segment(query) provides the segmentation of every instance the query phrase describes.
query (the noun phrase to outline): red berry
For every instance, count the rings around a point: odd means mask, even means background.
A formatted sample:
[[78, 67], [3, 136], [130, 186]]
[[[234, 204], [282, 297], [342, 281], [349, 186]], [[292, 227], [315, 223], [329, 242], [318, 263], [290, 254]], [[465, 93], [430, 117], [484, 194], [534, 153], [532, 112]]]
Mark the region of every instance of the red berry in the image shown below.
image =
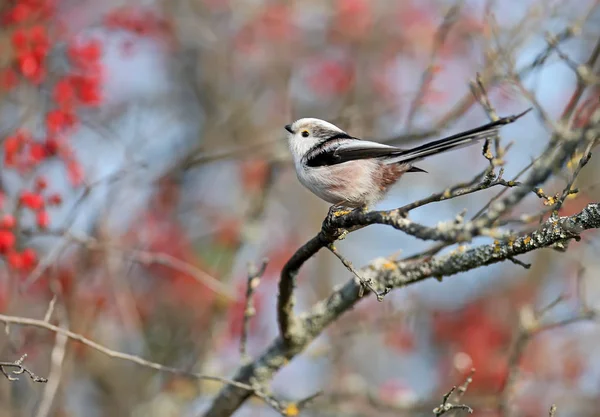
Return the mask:
[[44, 200], [40, 194], [34, 193], [27, 191], [21, 193], [20, 199], [20, 203], [24, 206], [31, 209], [36, 211], [42, 209], [44, 206]]
[[39, 176], [41, 177], [36, 178], [35, 184], [36, 189], [38, 192], [43, 190], [47, 188], [48, 182], [47, 184], [47, 180], [45, 177]]
[[29, 153], [30, 151], [30, 156], [33, 162], [36, 164], [42, 161], [48, 156], [46, 147], [43, 145], [39, 143], [33, 143], [30, 148]]
[[23, 29], [18, 29], [13, 32], [11, 39], [12, 44], [15, 49], [19, 50], [23, 49], [27, 46], [28, 42], [27, 36]]
[[14, 235], [11, 231], [5, 230], [0, 230], [0, 253], [5, 253], [13, 247], [16, 241], [16, 239]]
[[6, 258], [8, 263], [12, 268], [17, 270], [22, 269], [24, 265], [22, 255], [15, 251], [12, 251], [7, 254]]
[[33, 43], [42, 44], [48, 44], [48, 38], [47, 34], [46, 29], [44, 26], [40, 25], [34, 25], [36, 26], [32, 26], [29, 30], [29, 37]]
[[49, 133], [56, 133], [66, 128], [65, 116], [63, 111], [57, 110], [53, 110], [48, 112], [46, 116], [46, 121], [47, 129]]
[[62, 204], [62, 198], [60, 194], [55, 193], [55, 194], [50, 195], [47, 200], [48, 204], [51, 206], [57, 206], [61, 204]]
[[91, 40], [85, 44], [81, 45], [71, 45], [68, 51], [69, 57], [74, 63], [81, 65], [85, 65], [99, 60], [101, 55], [101, 45], [99, 41], [95, 40]]
[[45, 44], [36, 44], [32, 49], [32, 53], [35, 58], [40, 62], [43, 62], [46, 57], [48, 56], [49, 50], [49, 45]]
[[102, 100], [100, 89], [99, 80], [95, 79], [85, 79], [80, 82], [79, 86], [78, 93], [79, 98], [82, 103], [91, 106], [96, 106], [100, 104]]
[[32, 54], [23, 54], [18, 59], [19, 68], [22, 74], [27, 77], [30, 78], [34, 77], [38, 72], [39, 70], [39, 65], [36, 57]]
[[71, 103], [75, 97], [75, 90], [72, 85], [71, 80], [67, 79], [62, 79], [55, 85], [53, 93], [54, 99], [58, 104], [65, 105]]
[[9, 214], [6, 214], [0, 218], [0, 228], [4, 228], [9, 229], [14, 228], [15, 224], [16, 226], [16, 221], [13, 215]]
[[46, 126], [49, 134], [54, 134], [74, 126], [77, 121], [76, 117], [74, 114], [64, 110], [57, 109], [51, 111], [47, 113], [46, 118]]
[[46, 151], [49, 156], [53, 156], [56, 155], [59, 149], [60, 145], [58, 140], [53, 138], [48, 138], [45, 143]]
[[16, 4], [12, 10], [11, 17], [12, 23], [20, 23], [24, 21], [31, 16], [32, 8], [24, 2], [20, 2]]
[[20, 147], [20, 141], [18, 136], [10, 136], [5, 139], [4, 144], [4, 149], [6, 154], [13, 154], [19, 151]]
[[23, 262], [23, 265], [25, 269], [29, 269], [36, 265], [37, 260], [37, 256], [36, 252], [32, 249], [30, 248], [26, 248], [21, 254], [21, 258]]
[[50, 217], [47, 211], [43, 210], [42, 210], [38, 212], [36, 216], [37, 224], [40, 229], [45, 229], [49, 226], [50, 222]]

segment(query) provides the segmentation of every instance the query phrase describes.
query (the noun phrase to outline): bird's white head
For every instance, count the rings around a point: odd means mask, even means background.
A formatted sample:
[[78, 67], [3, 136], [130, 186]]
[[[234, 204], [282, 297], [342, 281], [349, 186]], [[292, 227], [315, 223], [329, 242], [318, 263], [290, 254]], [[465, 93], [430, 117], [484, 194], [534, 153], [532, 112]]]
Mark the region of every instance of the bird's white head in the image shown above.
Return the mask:
[[345, 136], [346, 132], [334, 125], [324, 120], [313, 118], [302, 118], [291, 124], [286, 125], [285, 128], [288, 132], [287, 136], [290, 149], [294, 157], [295, 161], [300, 161], [303, 156], [317, 145], [332, 138], [341, 134]]

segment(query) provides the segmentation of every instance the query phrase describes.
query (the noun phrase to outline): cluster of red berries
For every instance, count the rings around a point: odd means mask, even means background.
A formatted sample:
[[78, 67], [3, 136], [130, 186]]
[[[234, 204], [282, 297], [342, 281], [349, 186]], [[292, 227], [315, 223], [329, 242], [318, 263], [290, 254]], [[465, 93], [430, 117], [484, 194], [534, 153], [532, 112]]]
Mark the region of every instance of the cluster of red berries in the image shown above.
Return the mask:
[[[29, 247], [20, 252], [16, 249], [17, 241], [14, 230], [17, 226], [17, 220], [13, 214], [6, 213], [0, 216], [0, 255], [5, 256], [6, 261], [12, 268], [25, 270], [30, 269], [35, 266], [37, 259], [35, 251]], [[46, 207], [60, 205], [62, 202], [62, 197], [58, 194], [43, 195], [47, 185], [47, 180], [41, 176], [35, 179], [34, 191], [24, 190], [22, 191], [19, 198], [19, 207], [30, 210], [34, 212], [36, 216], [36, 223], [39, 229], [45, 229], [49, 226], [50, 220]], [[0, 192], [0, 209], [4, 209], [4, 195]]]
[[[81, 184], [83, 177], [83, 169], [75, 157], [67, 136], [76, 129], [79, 122], [77, 110], [83, 107], [96, 107], [102, 103], [102, 87], [101, 44], [95, 40], [84, 41], [73, 39], [68, 42], [66, 54], [70, 64], [70, 71], [54, 81], [51, 96], [54, 106], [45, 116], [45, 134], [43, 138], [36, 138], [26, 129], [19, 129], [6, 137], [1, 143], [4, 153], [4, 169], [12, 169], [24, 176], [33, 175], [40, 164], [50, 158], [57, 157], [64, 162], [71, 183], [76, 186]], [[55, 0], [11, 0], [0, 13], [0, 27], [10, 28], [10, 42], [9, 65], [0, 70], [0, 90], [10, 91], [21, 82], [37, 85], [47, 80], [47, 57], [55, 41], [55, 34], [49, 31], [49, 20], [55, 13]], [[0, 214], [0, 254], [13, 269], [27, 270], [36, 264], [36, 253], [32, 249], [18, 250], [18, 240], [15, 234], [19, 221], [13, 214]], [[46, 178], [38, 176], [32, 189], [22, 190], [19, 196], [17, 213], [27, 210], [34, 212], [38, 229], [46, 229], [51, 222], [47, 207], [62, 204], [61, 194], [46, 193], [48, 182]], [[0, 211], [3, 207], [4, 195], [0, 192]]]
[[[76, 112], [76, 107], [98, 107], [102, 101], [101, 89], [102, 73], [102, 68], [100, 60], [102, 51], [100, 43], [94, 39], [84, 42], [73, 42], [68, 48], [67, 54], [71, 65], [71, 71], [56, 82], [53, 91], [52, 97], [57, 107], [46, 114], [46, 128], [48, 135], [63, 135], [70, 132], [77, 127], [78, 119]], [[62, 141], [56, 142], [60, 149], [60, 154], [66, 166], [69, 179], [74, 186], [80, 185], [83, 179], [83, 171], [81, 166], [74, 157], [71, 149], [63, 139]]]
[[0, 26], [12, 26], [16, 27], [11, 37], [11, 43], [14, 54], [15, 67], [5, 69], [0, 77], [1, 87], [10, 88], [17, 84], [19, 74], [28, 81], [36, 85], [44, 81], [46, 74], [45, 63], [50, 47], [49, 37], [45, 26], [34, 23], [48, 18], [54, 10], [54, 2], [49, 0], [19, 0], [12, 2], [12, 6], [6, 8], [0, 15]]

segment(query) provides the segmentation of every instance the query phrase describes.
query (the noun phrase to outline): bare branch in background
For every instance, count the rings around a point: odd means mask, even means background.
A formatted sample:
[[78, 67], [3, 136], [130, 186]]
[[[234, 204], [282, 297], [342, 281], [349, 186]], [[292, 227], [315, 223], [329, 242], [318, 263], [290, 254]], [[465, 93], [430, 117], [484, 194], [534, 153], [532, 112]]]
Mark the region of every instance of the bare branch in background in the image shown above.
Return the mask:
[[50, 373], [48, 378], [49, 382], [46, 386], [35, 417], [45, 417], [50, 415], [51, 409], [59, 388], [63, 373], [63, 369], [66, 353], [66, 349], [68, 338], [66, 335], [57, 333], [55, 343], [50, 355], [51, 363]]
[[410, 131], [415, 117], [423, 102], [424, 97], [432, 81], [433, 76], [435, 72], [435, 62], [447, 38], [449, 33], [458, 20], [465, 1], [460, 0], [450, 8], [444, 17], [442, 23], [438, 28], [434, 37], [432, 51], [431, 51], [429, 63], [421, 76], [421, 80], [415, 97], [408, 112], [406, 123], [406, 129]]
[[243, 314], [242, 325], [242, 333], [240, 339], [240, 354], [242, 362], [246, 362], [250, 359], [247, 353], [247, 339], [249, 322], [256, 312], [253, 301], [254, 290], [260, 285], [260, 281], [265, 271], [268, 264], [268, 260], [263, 260], [259, 268], [258, 268], [253, 264], [248, 265], [248, 274], [246, 296], [246, 302]]
[[[466, 392], [470, 383], [473, 381], [474, 368], [463, 384], [459, 387], [454, 386], [449, 392], [445, 394], [440, 405], [433, 410], [434, 415], [438, 417], [442, 416], [449, 412], [458, 410], [462, 410], [466, 411], [470, 414], [473, 413], [473, 409], [467, 405], [463, 404], [458, 404], [462, 397]], [[450, 401], [454, 393], [456, 404]]]
[[529, 306], [521, 310], [519, 327], [516, 338], [513, 345], [509, 359], [509, 368], [508, 375], [500, 393], [500, 399], [498, 405], [498, 410], [502, 415], [507, 416], [511, 414], [509, 408], [511, 395], [513, 394], [514, 388], [520, 374], [520, 363], [524, 352], [530, 340], [537, 335], [542, 332], [582, 321], [589, 320], [597, 318], [597, 313], [592, 310], [585, 309], [576, 316], [561, 320], [549, 323], [543, 323], [544, 316], [564, 299], [561, 296], [535, 314]]
[[21, 358], [14, 362], [0, 362], [0, 372], [10, 381], [17, 381], [19, 375], [26, 374], [35, 382], [43, 383], [47, 383], [48, 379], [38, 376], [22, 364], [28, 355], [24, 354]]
[[[144, 367], [160, 371], [202, 380], [209, 380], [219, 382], [226, 384], [234, 384], [238, 388], [247, 390], [252, 392], [255, 390], [249, 385], [240, 383], [220, 377], [194, 373], [160, 364], [146, 360], [138, 356], [129, 354], [111, 349], [89, 339], [79, 334], [63, 328], [56, 326], [45, 321], [23, 317], [11, 316], [0, 314], [0, 321], [6, 325], [12, 324], [36, 327], [47, 330], [66, 337], [72, 340], [77, 341], [109, 357], [132, 362]], [[37, 382], [47, 382], [44, 378], [36, 377], [33, 373], [22, 366], [22, 362], [26, 356], [25, 354], [19, 361], [12, 363], [1, 363], [0, 366], [18, 368], [16, 374], [28, 373]]]

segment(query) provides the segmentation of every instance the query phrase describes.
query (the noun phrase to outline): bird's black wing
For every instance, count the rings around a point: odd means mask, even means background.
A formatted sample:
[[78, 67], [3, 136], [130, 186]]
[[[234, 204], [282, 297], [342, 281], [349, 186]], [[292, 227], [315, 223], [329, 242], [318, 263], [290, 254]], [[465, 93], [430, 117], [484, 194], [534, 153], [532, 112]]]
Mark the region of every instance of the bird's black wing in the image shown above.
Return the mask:
[[315, 146], [305, 157], [305, 164], [311, 167], [328, 166], [356, 160], [375, 158], [385, 159], [387, 163], [401, 163], [410, 164], [429, 156], [470, 145], [481, 140], [493, 138], [502, 126], [513, 122], [528, 112], [530, 109], [520, 114], [502, 118], [494, 122], [415, 147], [407, 150], [375, 142], [361, 140], [350, 136], [345, 133], [341, 133]]
[[348, 140], [346, 137], [344, 140], [336, 139], [332, 140], [328, 140], [316, 146], [308, 152], [305, 161], [306, 165], [311, 167], [328, 166], [334, 165], [350, 161], [364, 159], [389, 157], [404, 151], [395, 147], [374, 142], [366, 141], [352, 138], [356, 140]]

